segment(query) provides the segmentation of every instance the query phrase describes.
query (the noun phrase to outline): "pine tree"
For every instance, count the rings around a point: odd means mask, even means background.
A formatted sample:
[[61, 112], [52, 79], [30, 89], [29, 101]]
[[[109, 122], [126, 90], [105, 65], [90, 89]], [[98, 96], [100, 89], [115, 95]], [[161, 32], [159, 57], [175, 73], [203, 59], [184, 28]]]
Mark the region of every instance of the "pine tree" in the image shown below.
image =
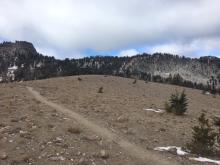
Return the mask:
[[171, 95], [169, 101], [169, 103], [165, 103], [165, 108], [167, 112], [172, 112], [176, 114], [177, 115], [183, 115], [187, 110], [188, 103], [187, 100], [185, 92], [184, 91], [180, 94], [176, 92], [176, 93]]
[[217, 137], [218, 139], [218, 135], [215, 131], [214, 133], [214, 129], [212, 129], [209, 123], [209, 120], [205, 118], [205, 114], [204, 113], [198, 118], [199, 124], [199, 126], [194, 126], [193, 129], [193, 135], [192, 140], [188, 145], [187, 143], [187, 147], [192, 153], [202, 155], [209, 155], [213, 153], [214, 151], [214, 147]]

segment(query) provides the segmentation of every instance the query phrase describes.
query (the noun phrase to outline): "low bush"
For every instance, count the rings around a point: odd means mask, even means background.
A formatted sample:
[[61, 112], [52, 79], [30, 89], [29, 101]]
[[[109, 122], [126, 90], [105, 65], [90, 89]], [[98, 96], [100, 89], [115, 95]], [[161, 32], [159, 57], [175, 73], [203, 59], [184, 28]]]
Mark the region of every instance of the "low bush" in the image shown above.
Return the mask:
[[98, 91], [98, 93], [103, 93], [103, 87], [100, 87]]

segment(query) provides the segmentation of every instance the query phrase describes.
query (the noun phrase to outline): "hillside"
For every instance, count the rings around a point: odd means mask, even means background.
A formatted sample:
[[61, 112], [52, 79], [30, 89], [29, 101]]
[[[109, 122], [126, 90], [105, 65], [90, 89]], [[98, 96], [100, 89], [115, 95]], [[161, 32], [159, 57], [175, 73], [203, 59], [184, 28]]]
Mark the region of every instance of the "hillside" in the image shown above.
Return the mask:
[[[154, 83], [146, 83], [138, 80], [135, 84], [133, 79], [108, 76], [85, 75], [80, 77], [76, 76], [63, 78], [54, 78], [43, 80], [6, 84], [0, 84], [0, 89], [1, 97], [0, 104], [2, 108], [0, 110], [0, 165], [13, 164], [36, 164], [40, 165], [49, 164], [69, 164], [88, 165], [92, 164], [101, 165], [105, 164], [110, 165], [119, 165], [126, 164], [130, 165], [177, 164], [191, 165], [192, 164], [198, 165], [203, 164], [195, 161], [190, 160], [185, 156], [178, 156], [173, 152], [164, 152], [154, 151], [154, 147], [171, 146], [175, 146], [184, 147], [187, 142], [191, 139], [191, 131], [192, 126], [197, 125], [197, 118], [203, 111], [212, 122], [213, 115], [220, 115], [219, 106], [220, 108], [219, 95], [215, 98], [210, 95], [204, 95], [201, 91], [170, 85]], [[164, 103], [175, 90], [181, 91], [185, 89], [187, 97], [189, 100], [189, 108], [186, 115], [182, 116], [183, 117], [165, 113], [157, 113], [144, 110], [148, 108], [158, 109], [163, 109]], [[103, 93], [98, 93], [99, 87], [103, 87]], [[25, 87], [33, 87], [30, 90]]]
[[[36, 51], [32, 44], [24, 41], [16, 41], [15, 43], [7, 42], [0, 44], [0, 81], [15, 81], [28, 80], [41, 79], [53, 77], [89, 74], [100, 74], [113, 75], [125, 77], [131, 77], [144, 80], [158, 82], [168, 83], [195, 88], [206, 89], [210, 89], [212, 84], [219, 87], [220, 81], [220, 59], [216, 57], [202, 57], [198, 59], [194, 59], [176, 56], [177, 55], [163, 54], [157, 53], [152, 55], [148, 54], [144, 54], [131, 57], [102, 57], [98, 56], [94, 57], [89, 57], [81, 59], [72, 59], [58, 60], [53, 57], [44, 56]], [[214, 81], [209, 82], [210, 78]], [[207, 82], [209, 83], [207, 87]]]

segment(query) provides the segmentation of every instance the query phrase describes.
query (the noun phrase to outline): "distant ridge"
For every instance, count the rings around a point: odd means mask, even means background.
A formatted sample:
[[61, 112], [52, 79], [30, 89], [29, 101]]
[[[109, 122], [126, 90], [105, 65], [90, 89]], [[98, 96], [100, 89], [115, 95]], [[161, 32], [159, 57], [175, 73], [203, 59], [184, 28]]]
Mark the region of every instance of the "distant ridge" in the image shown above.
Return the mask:
[[15, 81], [41, 79], [52, 77], [85, 74], [103, 74], [127, 77], [129, 77], [151, 81], [168, 83], [202, 89], [205, 86], [209, 86], [214, 82], [218, 87], [220, 83], [220, 58], [209, 56], [198, 58], [188, 58], [170, 54], [155, 53], [154, 55], [144, 53], [144, 54], [131, 57], [114, 57], [108, 56], [102, 57], [98, 56], [94, 57], [88, 57], [81, 59], [71, 59], [59, 60], [52, 57], [45, 56], [37, 52], [32, 43], [24, 41], [18, 41], [14, 42], [4, 42], [0, 44], [0, 81]]

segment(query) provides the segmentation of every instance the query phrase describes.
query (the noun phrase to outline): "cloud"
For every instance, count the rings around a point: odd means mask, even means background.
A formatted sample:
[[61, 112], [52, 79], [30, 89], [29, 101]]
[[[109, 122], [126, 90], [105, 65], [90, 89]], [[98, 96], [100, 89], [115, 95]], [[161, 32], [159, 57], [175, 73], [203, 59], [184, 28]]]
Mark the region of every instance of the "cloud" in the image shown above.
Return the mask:
[[123, 50], [117, 55], [120, 57], [128, 56], [129, 57], [139, 54], [140, 52], [134, 49], [129, 49], [127, 50]]
[[148, 48], [148, 51], [151, 53], [161, 52], [162, 53], [170, 53], [178, 55], [187, 55], [193, 57], [205, 56], [210, 55], [217, 55], [215, 54], [211, 54], [217, 50], [218, 50], [219, 53], [220, 43], [220, 38], [215, 38], [200, 38], [187, 42], [183, 43], [185, 42], [166, 43], [152, 46], [153, 47]]
[[87, 49], [98, 51], [105, 51], [133, 49], [138, 46], [150, 46], [157, 50], [163, 50], [176, 52], [181, 54], [193, 52], [194, 47], [192, 43], [197, 41], [207, 43], [208, 45], [203, 44], [200, 48], [206, 50], [219, 50], [220, 46], [216, 42], [220, 37], [220, 23], [219, 19], [220, 15], [220, 0], [214, 0], [210, 1], [204, 0], [147, 0], [112, 0], [110, 1], [96, 0], [20, 0], [1, 0], [0, 5], [0, 37], [9, 40], [26, 40], [32, 42], [39, 48], [44, 50], [50, 54], [52, 49], [54, 54], [59, 55], [59, 57], [76, 57]]

